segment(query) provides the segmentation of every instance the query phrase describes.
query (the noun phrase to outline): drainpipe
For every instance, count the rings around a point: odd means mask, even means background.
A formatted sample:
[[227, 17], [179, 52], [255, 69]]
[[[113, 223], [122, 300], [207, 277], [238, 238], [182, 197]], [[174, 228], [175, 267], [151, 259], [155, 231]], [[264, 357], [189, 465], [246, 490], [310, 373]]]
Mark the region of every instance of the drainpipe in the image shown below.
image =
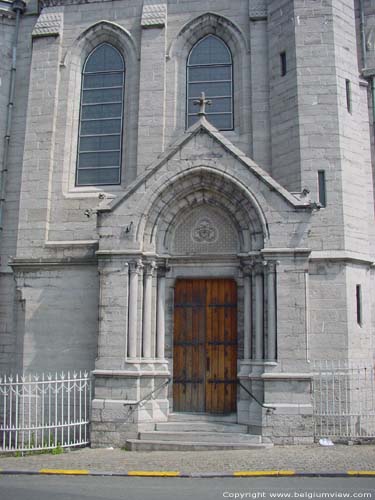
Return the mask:
[[6, 129], [4, 139], [4, 146], [2, 164], [0, 175], [0, 235], [2, 234], [3, 228], [3, 219], [5, 200], [5, 192], [8, 168], [9, 148], [11, 133], [12, 116], [13, 112], [15, 89], [16, 68], [17, 52], [17, 46], [19, 33], [20, 17], [24, 12], [26, 8], [26, 3], [22, 0], [13, 0], [12, 9], [16, 14], [16, 20], [15, 29], [12, 47], [12, 57], [10, 81], [9, 92], [9, 96], [7, 108], [6, 125]]
[[371, 83], [372, 101], [373, 120], [373, 128], [375, 132], [375, 78], [373, 75], [371, 78]]
[[[363, 66], [364, 73], [366, 77], [367, 61], [366, 41], [365, 32], [365, 14], [364, 9], [363, 0], [359, 0], [360, 27], [361, 43], [361, 51]], [[371, 91], [372, 113], [373, 133], [375, 133], [375, 77], [372, 73], [372, 75], [367, 75], [370, 77]]]
[[359, 4], [360, 24], [361, 48], [361, 52], [362, 58], [363, 68], [367, 68], [367, 58], [366, 47], [365, 26], [365, 15], [364, 11], [363, 0], [359, 0]]

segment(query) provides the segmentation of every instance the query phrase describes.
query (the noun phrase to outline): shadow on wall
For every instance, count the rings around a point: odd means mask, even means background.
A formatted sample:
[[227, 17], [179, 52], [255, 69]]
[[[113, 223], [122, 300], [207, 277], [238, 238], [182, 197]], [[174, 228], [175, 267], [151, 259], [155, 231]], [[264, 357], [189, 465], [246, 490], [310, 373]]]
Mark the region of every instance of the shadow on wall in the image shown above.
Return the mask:
[[17, 371], [27, 373], [43, 373], [80, 370], [93, 370], [97, 349], [98, 327], [98, 305], [99, 289], [97, 267], [87, 267], [78, 269], [42, 270], [31, 274], [24, 279], [24, 286], [19, 292], [16, 308], [17, 341]]

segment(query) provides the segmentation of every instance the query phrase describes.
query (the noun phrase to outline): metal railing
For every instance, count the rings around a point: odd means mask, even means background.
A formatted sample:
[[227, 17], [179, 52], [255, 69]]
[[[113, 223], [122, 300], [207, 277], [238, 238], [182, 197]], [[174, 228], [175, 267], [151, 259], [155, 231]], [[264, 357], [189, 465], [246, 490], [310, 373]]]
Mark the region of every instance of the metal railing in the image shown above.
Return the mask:
[[346, 438], [366, 438], [375, 437], [375, 373], [374, 366], [337, 361], [320, 361], [314, 363], [313, 392], [313, 405], [315, 437]]
[[237, 379], [237, 382], [238, 384], [258, 405], [270, 412], [276, 409], [276, 408], [269, 406], [264, 405], [261, 401], [254, 396], [250, 390], [245, 387], [239, 379]]
[[92, 382], [89, 372], [67, 373], [53, 376], [49, 374], [21, 376], [8, 376], [0, 377], [0, 451], [6, 452], [46, 450], [87, 445], [89, 441], [89, 434], [88, 429], [90, 417], [91, 393]]
[[168, 377], [164, 382], [154, 389], [148, 393], [148, 394], [138, 401], [133, 403], [124, 403], [124, 406], [128, 406], [127, 412], [126, 414], [125, 421], [128, 421], [129, 419], [135, 412], [138, 408], [143, 406], [145, 402], [146, 402], [151, 399], [155, 399], [154, 397], [156, 393], [166, 386], [167, 386], [171, 383], [172, 379], [172, 378]]

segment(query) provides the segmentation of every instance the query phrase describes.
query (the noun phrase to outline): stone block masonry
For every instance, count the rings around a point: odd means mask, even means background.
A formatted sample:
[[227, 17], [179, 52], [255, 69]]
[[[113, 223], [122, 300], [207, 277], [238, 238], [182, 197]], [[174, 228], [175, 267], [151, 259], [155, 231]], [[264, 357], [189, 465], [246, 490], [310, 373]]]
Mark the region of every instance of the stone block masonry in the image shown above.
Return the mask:
[[[176, 366], [195, 369], [191, 378], [204, 380], [206, 394], [219, 384], [230, 384], [213, 353], [229, 353], [220, 325], [225, 325], [226, 295], [214, 297], [213, 325], [200, 325], [202, 338], [183, 338], [186, 357], [176, 354], [175, 329], [180, 327], [176, 318], [175, 288], [178, 280], [229, 280], [236, 286], [236, 338], [237, 358], [233, 361], [242, 384], [263, 404], [277, 408], [272, 414], [253, 402], [245, 389], [237, 391], [236, 420], [278, 443], [305, 443], [313, 438], [310, 395], [311, 361], [322, 357], [347, 359], [372, 358], [374, 342], [374, 236], [373, 153], [370, 135], [371, 72], [363, 72], [357, 5], [351, 0], [308, 2], [300, 0], [220, 0], [215, 2], [146, 0], [82, 2], [78, 0], [46, 0], [40, 13], [31, 5], [22, 17], [3, 232], [0, 237], [0, 369], [4, 371], [94, 370], [96, 392], [93, 404], [92, 442], [97, 446], [114, 445], [169, 417], [178, 396], [172, 383], [127, 418], [127, 409], [172, 377]], [[82, 71], [88, 55], [101, 43], [112, 44], [125, 60], [124, 108], [121, 141], [121, 183], [75, 186], [79, 126], [82, 122], [81, 85], [95, 85], [85, 92], [94, 135], [88, 135], [87, 165], [103, 172], [117, 153], [110, 130], [116, 107], [115, 97], [100, 80], [82, 81]], [[233, 76], [212, 81], [212, 68], [205, 59], [196, 74], [195, 88], [215, 100], [217, 117], [233, 104], [234, 129], [218, 131], [204, 115], [186, 131], [186, 64], [191, 50], [203, 37], [218, 37], [227, 46], [233, 61]], [[0, 131], [3, 135], [14, 19], [0, 12]], [[367, 61], [371, 61], [371, 28], [374, 16], [369, 2], [364, 2]], [[184, 317], [185, 323], [197, 321], [196, 301], [185, 298], [191, 308]], [[99, 136], [97, 118], [108, 112], [108, 128]], [[204, 54], [220, 66], [221, 54]], [[326, 204], [319, 207], [323, 191]]]

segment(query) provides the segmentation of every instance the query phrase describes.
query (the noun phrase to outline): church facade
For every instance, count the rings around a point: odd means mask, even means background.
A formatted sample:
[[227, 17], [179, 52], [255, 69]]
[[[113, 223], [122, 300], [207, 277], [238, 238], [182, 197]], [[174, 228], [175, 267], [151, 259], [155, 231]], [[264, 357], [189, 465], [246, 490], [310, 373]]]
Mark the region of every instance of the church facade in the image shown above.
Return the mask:
[[[374, 244], [373, 119], [375, 112], [375, 7], [370, 0], [233, 0], [199, 1], [189, 0], [45, 0], [41, 3], [0, 0], [0, 128], [2, 137], [0, 241], [0, 367], [1, 373], [36, 373], [86, 369], [92, 371], [95, 382], [91, 439], [94, 446], [119, 445], [153, 423], [166, 421], [171, 413], [231, 414], [251, 431], [277, 443], [307, 443], [314, 440], [311, 389], [314, 360], [328, 359], [374, 363]], [[153, 391], [153, 397], [135, 405]]]

